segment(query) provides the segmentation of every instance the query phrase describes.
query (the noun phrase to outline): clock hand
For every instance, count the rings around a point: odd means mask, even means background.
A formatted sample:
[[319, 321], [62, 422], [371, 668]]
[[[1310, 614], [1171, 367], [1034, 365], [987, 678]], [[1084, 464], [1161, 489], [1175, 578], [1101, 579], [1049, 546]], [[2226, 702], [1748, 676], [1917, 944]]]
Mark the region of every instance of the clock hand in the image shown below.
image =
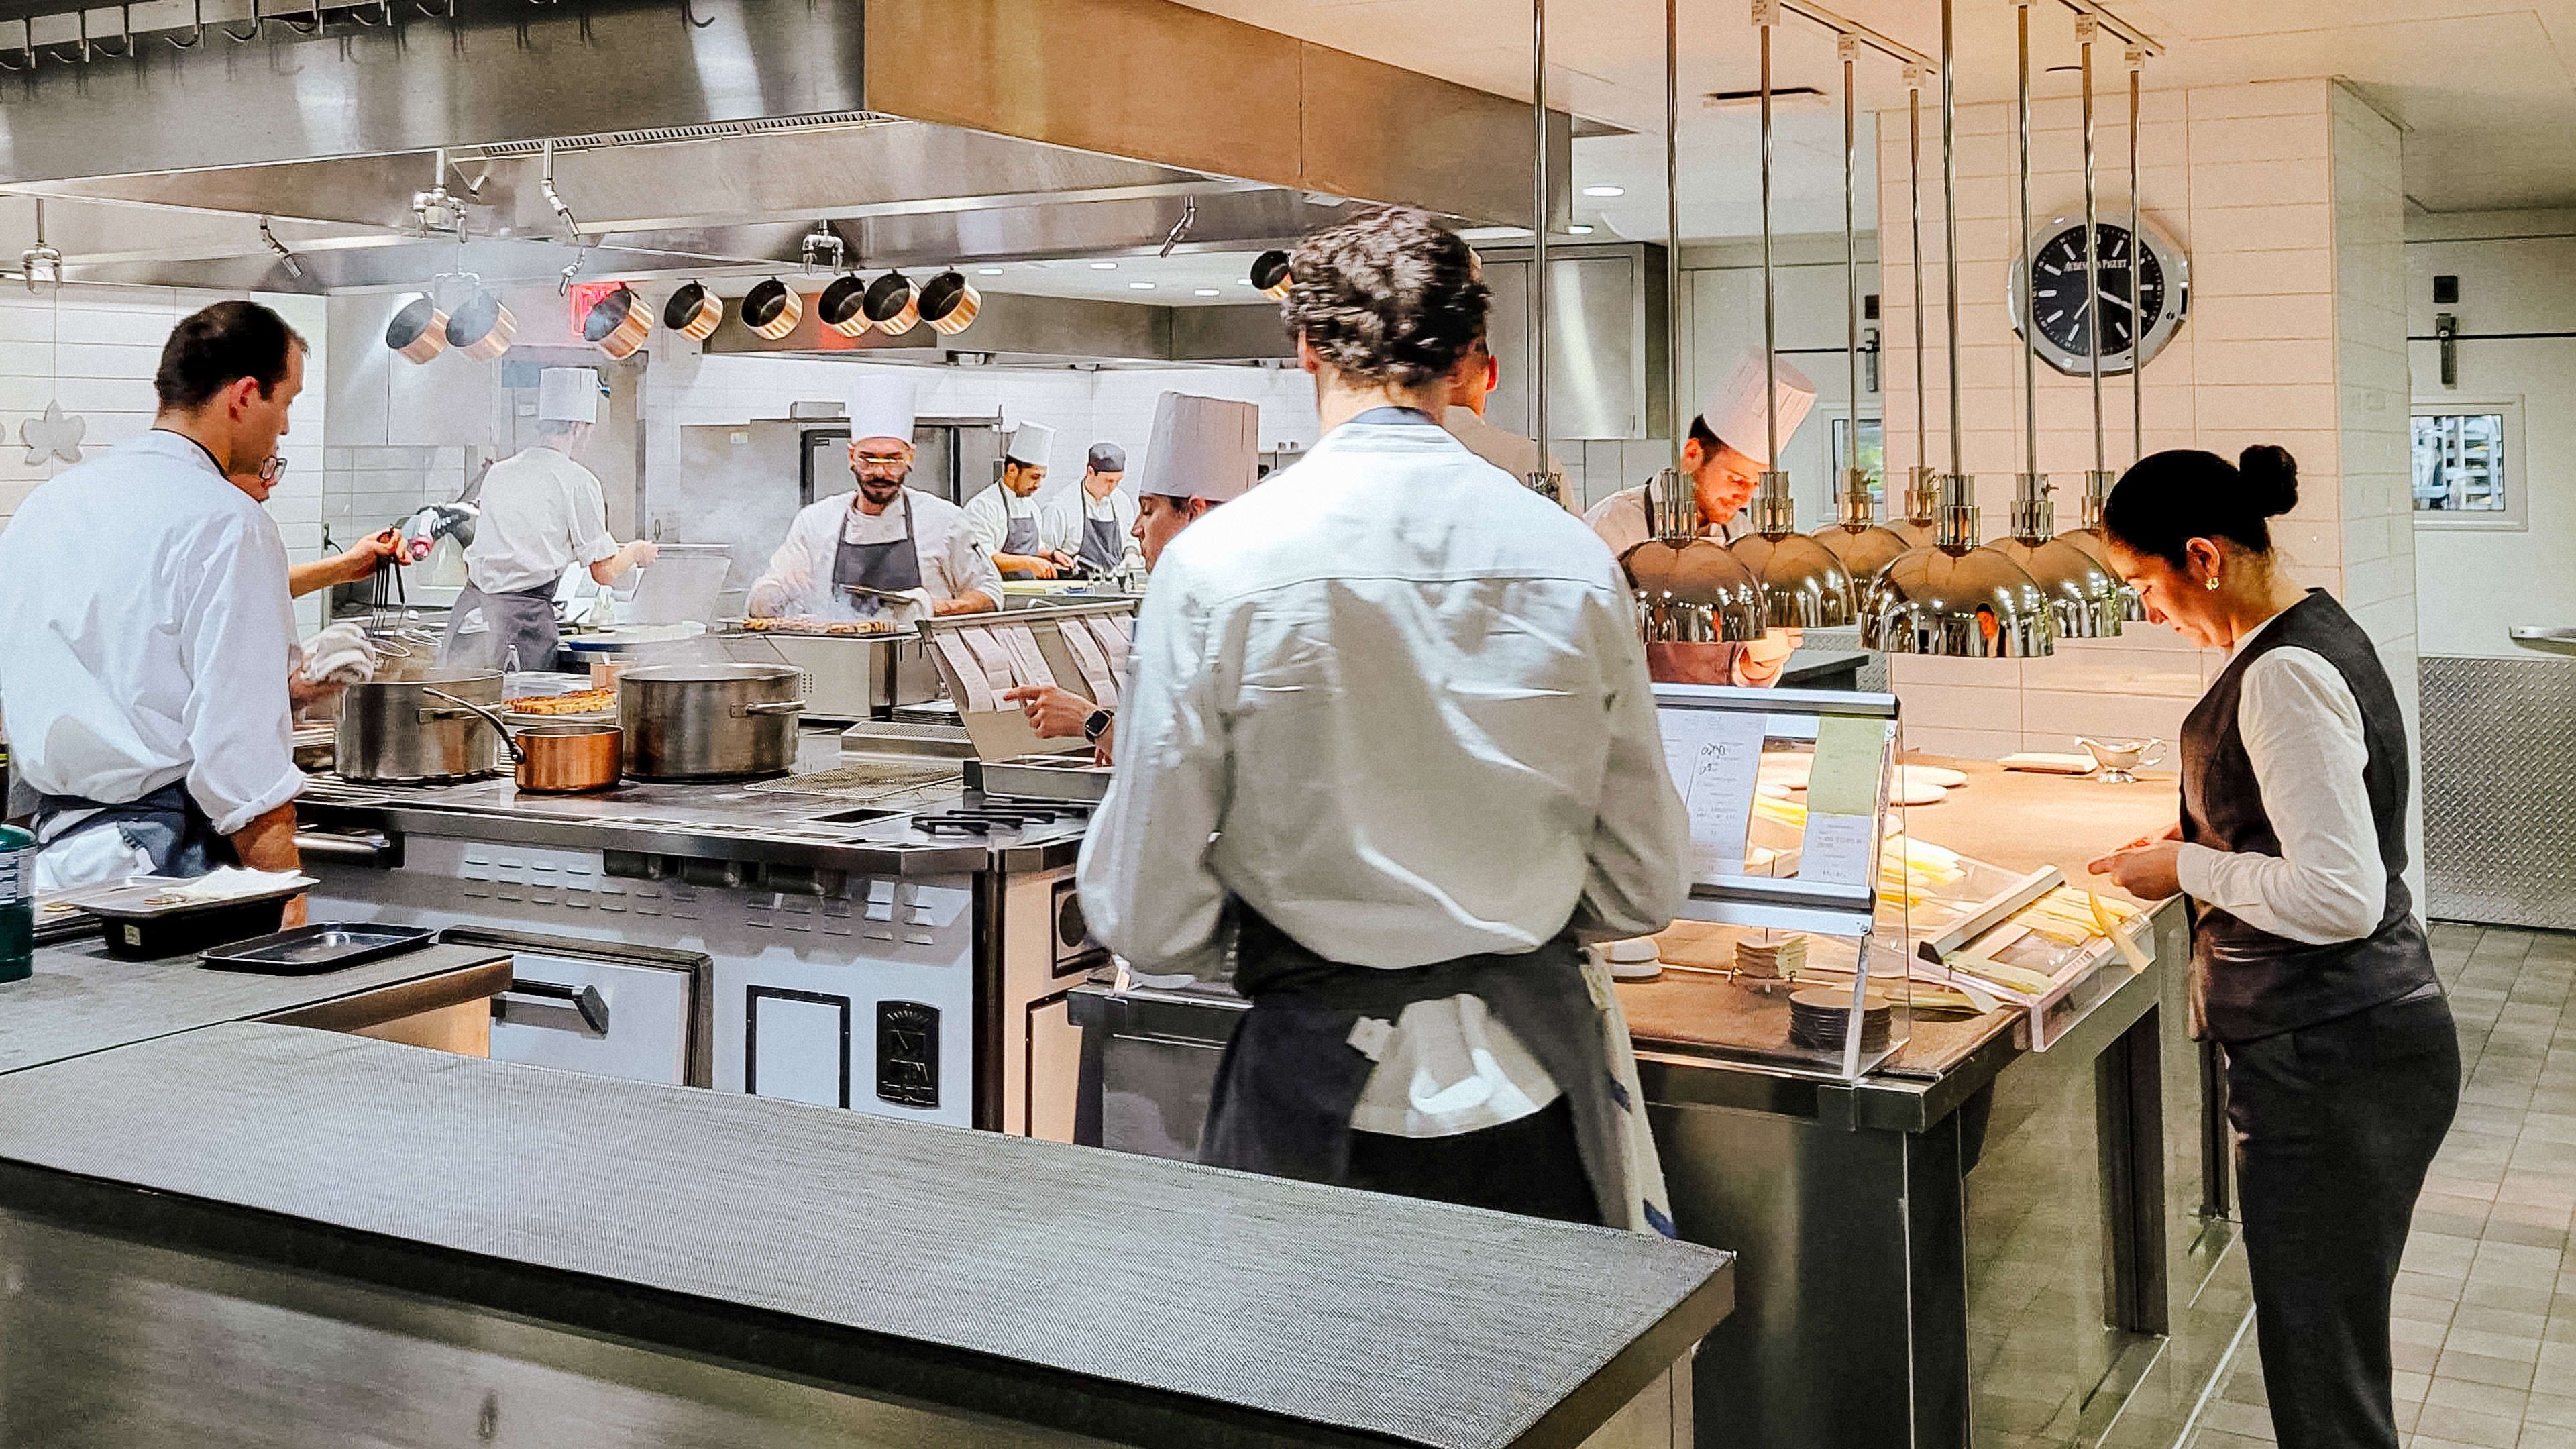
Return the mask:
[[2128, 300], [2123, 297], [2115, 296], [2097, 286], [2096, 290], [2097, 295], [2101, 301], [2117, 305], [2125, 309], [2129, 306]]

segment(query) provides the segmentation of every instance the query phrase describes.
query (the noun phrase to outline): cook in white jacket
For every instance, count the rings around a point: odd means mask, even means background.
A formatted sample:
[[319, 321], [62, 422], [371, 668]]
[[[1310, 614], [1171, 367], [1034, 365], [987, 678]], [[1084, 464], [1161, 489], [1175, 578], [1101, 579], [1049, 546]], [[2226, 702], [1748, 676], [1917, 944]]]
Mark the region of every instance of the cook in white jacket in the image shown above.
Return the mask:
[[547, 368], [540, 373], [537, 444], [491, 467], [483, 482], [473, 540], [465, 551], [468, 586], [455, 601], [441, 662], [485, 669], [551, 670], [560, 640], [553, 601], [563, 575], [570, 566], [587, 565], [592, 580], [604, 586], [658, 556], [658, 545], [640, 540], [621, 545], [608, 533], [601, 483], [579, 460], [596, 419], [599, 392], [596, 372], [589, 368]]
[[1114, 443], [1100, 442], [1089, 448], [1084, 475], [1076, 488], [1062, 490], [1040, 510], [1039, 545], [1045, 552], [1068, 556], [1077, 570], [1091, 577], [1106, 577], [1119, 572], [1139, 573], [1145, 565], [1133, 539], [1139, 508], [1137, 501], [1120, 487], [1127, 464], [1125, 452]]
[[751, 587], [746, 608], [755, 617], [861, 618], [887, 614], [899, 619], [917, 608], [940, 615], [995, 611], [1001, 597], [1000, 576], [978, 545], [962, 509], [905, 484], [913, 461], [914, 389], [909, 378], [872, 378], [862, 383], [850, 405], [852, 439], [849, 456], [858, 488], [820, 500], [800, 510], [763, 576]]
[[964, 511], [978, 543], [1006, 579], [1051, 579], [1073, 567], [1070, 553], [1046, 548], [1041, 539], [1041, 508], [1035, 499], [1046, 477], [1054, 433], [1052, 427], [1025, 421], [1015, 429], [1003, 453], [1001, 479], [967, 501]]
[[[303, 378], [305, 344], [273, 311], [246, 301], [225, 301], [182, 320], [167, 341], [155, 381], [159, 407], [151, 430], [37, 487], [0, 537], [0, 698], [15, 763], [10, 814], [32, 814], [39, 841], [36, 887], [47, 891], [145, 872], [193, 875], [227, 863], [278, 871], [297, 867], [294, 800], [303, 778], [292, 761], [292, 707], [329, 691], [290, 677], [298, 660], [284, 548], [273, 520], [228, 475], [258, 476], [284, 432]], [[289, 908], [290, 923], [302, 922], [300, 899]]]

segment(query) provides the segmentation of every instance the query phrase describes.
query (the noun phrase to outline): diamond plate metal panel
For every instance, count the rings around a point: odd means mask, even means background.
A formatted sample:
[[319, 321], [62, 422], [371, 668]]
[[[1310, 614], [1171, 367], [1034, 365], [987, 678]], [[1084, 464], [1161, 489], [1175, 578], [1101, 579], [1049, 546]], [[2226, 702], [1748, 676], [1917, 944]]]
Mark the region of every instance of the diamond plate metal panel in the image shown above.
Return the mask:
[[2576, 659], [2506, 659], [2424, 656], [2419, 665], [2428, 902], [2424, 912], [2433, 918], [2501, 925], [2576, 930]]

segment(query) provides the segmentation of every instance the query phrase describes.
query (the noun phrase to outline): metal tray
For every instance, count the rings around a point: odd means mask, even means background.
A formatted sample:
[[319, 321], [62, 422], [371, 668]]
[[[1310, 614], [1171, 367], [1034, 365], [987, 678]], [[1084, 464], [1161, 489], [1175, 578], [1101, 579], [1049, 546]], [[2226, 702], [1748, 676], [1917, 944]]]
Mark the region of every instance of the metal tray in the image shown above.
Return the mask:
[[434, 928], [336, 922], [315, 924], [229, 944], [200, 954], [204, 968], [278, 975], [316, 975], [431, 945], [437, 934]]
[[303, 892], [319, 882], [316, 878], [299, 875], [292, 882], [253, 893], [201, 901], [159, 901], [154, 898], [194, 882], [189, 878], [134, 876], [116, 887], [71, 900], [79, 909], [96, 916], [116, 920], [150, 920], [283, 899]]

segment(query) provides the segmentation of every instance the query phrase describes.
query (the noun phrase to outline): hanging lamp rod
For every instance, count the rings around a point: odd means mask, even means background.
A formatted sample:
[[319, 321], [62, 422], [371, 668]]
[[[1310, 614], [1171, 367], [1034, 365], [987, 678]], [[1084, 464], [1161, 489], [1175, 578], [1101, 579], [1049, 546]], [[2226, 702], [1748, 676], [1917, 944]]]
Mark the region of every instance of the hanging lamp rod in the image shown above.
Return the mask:
[[1780, 0], [1780, 8], [1861, 43], [1905, 64], [1930, 68], [1934, 63], [1928, 56], [1867, 26], [1848, 19], [1807, 0]]
[[2165, 48], [2151, 36], [2120, 18], [2106, 5], [2096, 0], [2059, 0], [2067, 9], [2079, 15], [2088, 15], [2094, 18], [2103, 30], [2117, 37], [2128, 46], [2139, 50], [2149, 57], [2161, 57]]

